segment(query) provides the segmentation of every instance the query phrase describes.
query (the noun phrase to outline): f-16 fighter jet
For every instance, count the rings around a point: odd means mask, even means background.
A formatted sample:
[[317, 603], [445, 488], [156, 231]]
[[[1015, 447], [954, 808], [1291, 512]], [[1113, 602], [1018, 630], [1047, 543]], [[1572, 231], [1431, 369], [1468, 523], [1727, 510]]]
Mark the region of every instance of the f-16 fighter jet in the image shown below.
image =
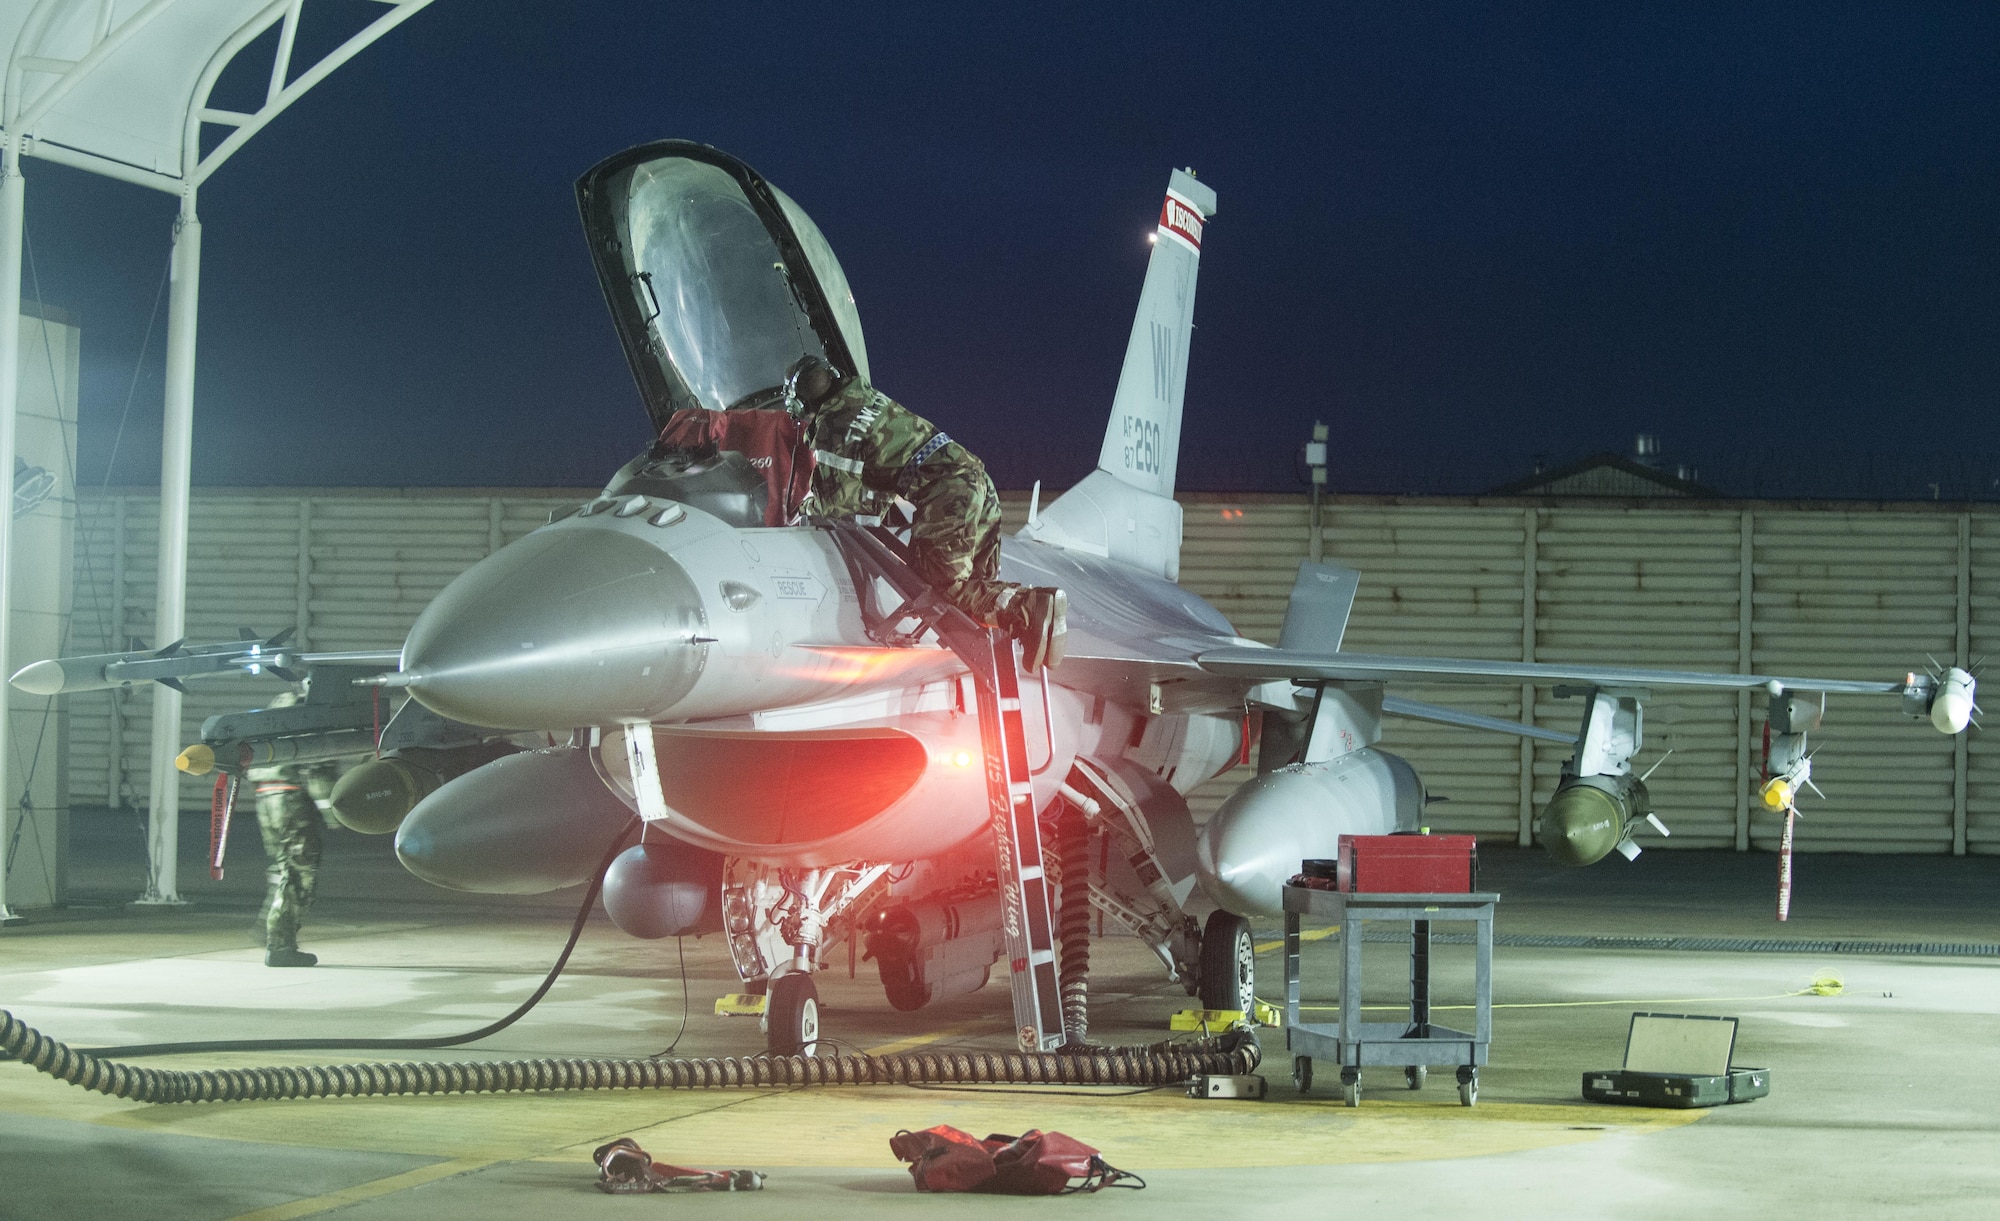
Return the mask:
[[[1217, 197], [1192, 171], [1172, 172], [1097, 468], [1003, 540], [1001, 578], [1068, 594], [1067, 655], [1053, 668], [1023, 673], [1006, 637], [979, 634], [921, 586], [892, 527], [843, 520], [767, 525], [772, 484], [744, 453], [647, 450], [614, 475], [601, 496], [481, 561], [451, 583], [419, 617], [385, 683], [412, 696], [383, 736], [382, 757], [351, 770], [333, 801], [343, 815], [390, 830], [406, 867], [441, 886], [492, 893], [547, 890], [583, 881], [638, 817], [644, 833], [609, 869], [605, 904], [622, 929], [644, 937], [721, 932], [748, 993], [764, 993], [769, 1047], [811, 1050], [820, 1036], [814, 974], [839, 939], [862, 941], [894, 1007], [913, 1010], [1008, 974], [1024, 1046], [1078, 1041], [1088, 903], [1127, 927], [1210, 1009], [1252, 1008], [1251, 917], [1280, 911], [1279, 887], [1308, 858], [1334, 857], [1339, 835], [1416, 830], [1425, 789], [1409, 763], [1377, 746], [1385, 713], [1571, 742], [1574, 752], [1541, 822], [1541, 840], [1557, 859], [1583, 865], [1623, 848], [1652, 809], [1631, 762], [1643, 743], [1642, 693], [1665, 686], [1766, 689], [1772, 696], [1772, 805], [1785, 807], [1810, 776], [1806, 741], [1828, 693], [1893, 695], [1944, 733], [1962, 732], [1973, 712], [1974, 681], [1962, 671], [1858, 681], [1352, 654], [1340, 648], [1357, 574], [1331, 565], [1303, 564], [1276, 649], [1242, 637], [1216, 609], [1175, 584], [1183, 529], [1174, 489], [1198, 260]], [[657, 431], [677, 410], [778, 407], [788, 371], [809, 356], [873, 382], [858, 309], [829, 243], [794, 200], [731, 155], [673, 140], [611, 156], [579, 181], [582, 218], [602, 289]], [[1581, 699], [1574, 735], [1388, 696], [1400, 681], [1563, 685]], [[1238, 761], [1252, 710], [1264, 714], [1261, 770], [1197, 830], [1185, 794]], [[57, 665], [55, 687], [157, 677], [156, 658]], [[494, 756], [464, 745], [512, 734], [561, 743]]]

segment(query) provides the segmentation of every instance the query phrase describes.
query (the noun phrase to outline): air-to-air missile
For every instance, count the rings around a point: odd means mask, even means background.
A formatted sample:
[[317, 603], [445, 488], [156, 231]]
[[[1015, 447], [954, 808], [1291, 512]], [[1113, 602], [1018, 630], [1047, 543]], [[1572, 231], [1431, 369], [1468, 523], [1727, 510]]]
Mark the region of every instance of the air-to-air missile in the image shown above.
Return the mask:
[[308, 660], [338, 660], [350, 656], [377, 659], [381, 654], [307, 655], [284, 646], [293, 634], [289, 628], [265, 640], [242, 628], [239, 640], [189, 646], [183, 639], [156, 650], [139, 645], [125, 652], [42, 660], [23, 667], [10, 680], [13, 686], [32, 695], [52, 696], [117, 688], [153, 680], [185, 692], [184, 679], [224, 673], [271, 674], [289, 681], [298, 681], [298, 669]]
[[250, 769], [314, 763], [365, 756], [376, 750], [379, 716], [370, 691], [353, 685], [355, 679], [379, 671], [380, 667], [315, 663], [302, 675], [279, 675], [307, 681], [306, 697], [298, 701], [289, 696], [270, 707], [212, 716], [203, 723], [200, 741], [186, 748], [175, 760], [178, 770], [197, 777], [218, 771], [238, 775]]

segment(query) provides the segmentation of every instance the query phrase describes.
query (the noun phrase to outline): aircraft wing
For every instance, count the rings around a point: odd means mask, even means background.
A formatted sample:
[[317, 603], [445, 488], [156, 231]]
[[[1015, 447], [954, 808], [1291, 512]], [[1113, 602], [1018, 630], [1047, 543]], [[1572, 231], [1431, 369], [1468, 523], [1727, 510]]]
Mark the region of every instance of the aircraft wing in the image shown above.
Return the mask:
[[1251, 680], [1422, 682], [1427, 683], [1572, 684], [1611, 688], [1643, 688], [1774, 689], [1850, 694], [1898, 695], [1928, 687], [1918, 675], [1892, 681], [1814, 678], [1661, 670], [1631, 667], [1369, 654], [1341, 651], [1327, 652], [1251, 647], [1224, 647], [1201, 652], [1196, 659], [1201, 669], [1213, 674]]

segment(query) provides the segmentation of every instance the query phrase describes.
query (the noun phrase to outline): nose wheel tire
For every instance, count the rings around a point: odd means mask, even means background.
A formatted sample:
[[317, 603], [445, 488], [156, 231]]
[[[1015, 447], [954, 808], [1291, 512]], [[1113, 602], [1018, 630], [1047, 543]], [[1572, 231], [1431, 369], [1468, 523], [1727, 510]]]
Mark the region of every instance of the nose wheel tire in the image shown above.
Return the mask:
[[1213, 1010], [1236, 1011], [1249, 1015], [1254, 1008], [1255, 968], [1255, 949], [1249, 921], [1244, 917], [1218, 909], [1209, 916], [1204, 926], [1200, 945], [1198, 995], [1204, 1007]]
[[766, 1011], [767, 1050], [774, 1055], [799, 1056], [816, 1056], [820, 1034], [820, 1021], [816, 987], [810, 974], [795, 973], [779, 977], [771, 982]]

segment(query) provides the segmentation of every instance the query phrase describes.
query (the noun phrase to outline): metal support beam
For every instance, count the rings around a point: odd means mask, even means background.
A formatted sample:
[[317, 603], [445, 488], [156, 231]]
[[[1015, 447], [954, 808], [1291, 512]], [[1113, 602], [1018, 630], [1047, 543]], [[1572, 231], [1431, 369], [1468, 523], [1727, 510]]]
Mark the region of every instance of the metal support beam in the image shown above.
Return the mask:
[[[13, 673], [9, 654], [12, 608], [12, 490], [16, 445], [19, 381], [20, 298], [24, 224], [24, 181], [20, 172], [20, 140], [10, 132], [0, 155], [0, 479], [5, 479], [7, 494], [0, 501], [0, 675]], [[0, 685], [0, 925], [17, 919], [8, 906], [6, 847], [13, 842], [13, 832], [20, 813], [13, 795], [11, 717], [11, 690]]]
[[[118, 496], [112, 499], [112, 573], [108, 637], [103, 644], [106, 652], [129, 648], [130, 634], [127, 630], [127, 567], [126, 554], [127, 536], [126, 497]], [[106, 805], [113, 810], [124, 810], [126, 704], [130, 701], [130, 691], [114, 687], [105, 693], [109, 699], [106, 792]]]
[[[1969, 513], [1960, 512], [1957, 522], [1957, 569], [1955, 637], [1955, 665], [1962, 669], [1971, 669], [1970, 642], [1970, 618], [1972, 591], [1971, 568], [1971, 519]], [[1952, 854], [1960, 856], [1967, 854], [1969, 778], [1968, 731], [1953, 735], [1953, 777]]]
[[[187, 545], [191, 482], [192, 430], [201, 233], [192, 187], [184, 193], [175, 231], [170, 281], [158, 542], [155, 643], [160, 648], [184, 637]], [[174, 760], [181, 748], [181, 693], [158, 683], [152, 688], [151, 779], [148, 830], [149, 885], [137, 902], [148, 905], [181, 905], [177, 889], [178, 778]]]
[[[1734, 830], [1735, 850], [1746, 853], [1750, 847], [1751, 794], [1757, 785], [1751, 771], [1751, 693], [1740, 689], [1736, 696], [1736, 764], [1737, 788]], [[1755, 523], [1753, 512], [1740, 513], [1739, 534], [1738, 673], [1753, 673], [1754, 581]]]
[[311, 615], [312, 567], [311, 557], [313, 510], [312, 497], [300, 497], [298, 508], [298, 555], [296, 572], [295, 639], [301, 648], [310, 647], [315, 636]]
[[[1524, 526], [1522, 592], [1522, 661], [1535, 662], [1538, 612], [1538, 552], [1539, 510], [1531, 508], [1523, 511]], [[1532, 739], [1523, 736], [1519, 744], [1519, 793], [1517, 843], [1524, 848], [1533, 844], [1533, 833], [1536, 747]], [[1525, 682], [1520, 688], [1520, 722], [1535, 724], [1535, 686]]]

